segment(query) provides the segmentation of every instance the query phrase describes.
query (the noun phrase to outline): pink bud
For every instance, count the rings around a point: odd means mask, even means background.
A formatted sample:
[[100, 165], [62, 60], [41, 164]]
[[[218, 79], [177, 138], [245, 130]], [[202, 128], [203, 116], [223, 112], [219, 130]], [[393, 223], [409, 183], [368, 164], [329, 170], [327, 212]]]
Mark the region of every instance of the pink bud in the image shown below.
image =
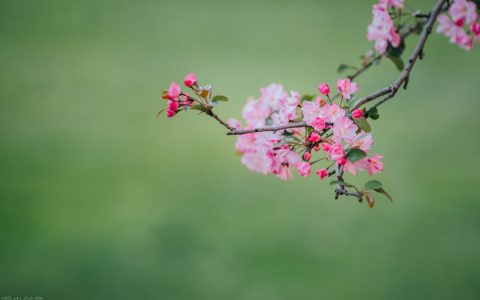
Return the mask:
[[320, 141], [320, 137], [316, 132], [312, 132], [308, 138], [307, 139], [308, 142], [315, 143], [319, 141]]
[[326, 83], [322, 83], [318, 85], [318, 88], [321, 94], [326, 95], [328, 95], [330, 91], [330, 87]]
[[320, 178], [321, 179], [323, 179], [328, 176], [328, 172], [327, 169], [319, 169], [321, 170], [317, 170], [316, 173]]
[[306, 161], [310, 161], [311, 157], [311, 153], [309, 152], [305, 152], [303, 156], [303, 159]]
[[343, 166], [346, 162], [346, 158], [342, 157], [337, 160], [337, 164], [340, 166]]
[[363, 117], [363, 110], [361, 109], [355, 109], [352, 113], [352, 117], [357, 119]]
[[173, 101], [170, 101], [169, 99], [168, 104], [168, 110], [175, 111], [179, 108], [179, 104], [177, 102]]
[[307, 162], [302, 162], [298, 165], [297, 169], [298, 173], [302, 176], [305, 177], [309, 176], [311, 171], [310, 164]]
[[323, 119], [319, 117], [315, 117], [315, 118], [311, 123], [310, 125], [317, 131], [319, 131], [325, 129], [326, 125], [324, 120]]
[[196, 84], [197, 83], [197, 79], [196, 74], [192, 73], [190, 73], [186, 75], [184, 81], [185, 86], [190, 87]]
[[479, 34], [480, 36], [480, 23], [472, 23], [470, 27], [470, 29], [474, 35], [478, 36]]
[[322, 143], [322, 147], [325, 152], [326, 152], [330, 151], [331, 147], [331, 145], [327, 143]]
[[176, 112], [175, 110], [167, 110], [166, 113], [168, 118], [170, 118], [174, 116], [175, 116]]
[[462, 18], [458, 19], [455, 23], [458, 27], [462, 27], [464, 25], [464, 21], [466, 21]]

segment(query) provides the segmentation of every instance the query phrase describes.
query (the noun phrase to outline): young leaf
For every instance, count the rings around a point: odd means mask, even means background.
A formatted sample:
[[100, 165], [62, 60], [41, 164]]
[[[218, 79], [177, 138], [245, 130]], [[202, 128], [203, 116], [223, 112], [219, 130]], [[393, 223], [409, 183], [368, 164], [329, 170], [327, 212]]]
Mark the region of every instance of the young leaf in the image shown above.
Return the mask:
[[346, 157], [349, 161], [353, 163], [359, 161], [367, 156], [367, 155], [363, 150], [356, 148], [352, 148], [354, 149], [350, 149], [347, 154]]
[[387, 55], [390, 56], [397, 57], [401, 57], [405, 49], [405, 42], [402, 38], [398, 46], [397, 47], [393, 47], [390, 43], [388, 46], [387, 51]]
[[369, 207], [372, 208], [374, 207], [375, 201], [373, 197], [370, 193], [366, 192], [364, 194], [367, 201]]
[[365, 183], [364, 188], [364, 190], [374, 190], [382, 188], [382, 183], [380, 181], [376, 180], [372, 180]]
[[371, 130], [371, 128], [367, 120], [363, 117], [359, 118], [353, 118], [354, 123], [362, 130], [366, 132], [370, 132]]
[[301, 98], [302, 103], [304, 101], [310, 101], [314, 99], [315, 97], [315, 95], [311, 95], [305, 94], [307, 95], [303, 95]]
[[226, 102], [230, 99], [226, 96], [220, 95], [215, 95], [212, 99], [211, 101], [213, 102], [224, 101], [222, 102]]
[[399, 57], [397, 56], [387, 55], [387, 56], [395, 65], [399, 71], [402, 71], [404, 68], [404, 64], [403, 60]]
[[345, 64], [341, 64], [337, 69], [338, 74], [339, 73], [342, 73], [350, 69], [355, 70], [357, 70], [357, 68], [353, 66]]
[[375, 107], [370, 109], [369, 109], [366, 114], [366, 117], [368, 117], [372, 119], [372, 120], [376, 120], [379, 119], [380, 115], [379, 117], [378, 109]]
[[374, 191], [376, 191], [378, 193], [384, 194], [393, 204], [393, 199], [391, 197], [384, 189], [380, 187], [381, 188], [374, 189]]

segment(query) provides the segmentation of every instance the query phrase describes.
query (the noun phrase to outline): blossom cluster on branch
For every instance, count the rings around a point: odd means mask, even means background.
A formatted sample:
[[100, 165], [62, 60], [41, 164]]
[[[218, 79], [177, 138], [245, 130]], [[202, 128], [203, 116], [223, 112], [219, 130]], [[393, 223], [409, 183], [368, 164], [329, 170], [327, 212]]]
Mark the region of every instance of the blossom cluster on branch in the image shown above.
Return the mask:
[[[237, 135], [236, 150], [241, 156], [241, 162], [252, 171], [264, 174], [272, 174], [285, 181], [291, 179], [295, 171], [304, 178], [314, 173], [321, 179], [334, 177], [330, 184], [335, 186], [335, 198], [342, 196], [353, 196], [361, 202], [365, 199], [371, 208], [374, 204], [372, 192], [380, 193], [392, 200], [378, 180], [370, 180], [361, 188], [345, 181], [344, 176], [347, 172], [354, 176], [360, 171], [373, 175], [383, 171], [382, 155], [370, 153], [373, 142], [369, 120], [379, 119], [378, 106], [395, 96], [401, 86], [406, 88], [415, 62], [423, 57], [423, 48], [437, 18], [440, 23], [436, 30], [449, 37], [451, 41], [468, 50], [473, 47], [473, 39], [480, 40], [479, 1], [457, 0], [439, 0], [428, 14], [423, 14], [418, 11], [407, 11], [403, 0], [381, 0], [372, 7], [373, 19], [367, 30], [367, 39], [375, 42], [374, 51], [370, 50], [362, 58], [362, 67], [340, 65], [339, 72], [354, 69], [354, 73], [337, 81], [335, 93], [325, 81], [318, 85], [318, 94], [303, 95], [296, 91], [287, 92], [281, 84], [274, 83], [261, 89], [259, 98], [249, 98], [242, 111], [243, 123], [235, 119], [225, 121], [214, 112], [214, 108], [222, 102], [229, 101], [227, 96], [213, 94], [212, 86], [199, 84], [195, 73], [186, 74], [184, 84], [191, 92], [184, 91], [175, 81], [163, 93], [162, 98], [168, 101], [165, 110], [168, 118], [182, 111], [196, 110], [215, 119], [228, 130], [227, 135]], [[377, 64], [385, 57], [390, 59], [402, 73], [391, 85], [360, 98], [355, 97], [360, 88], [353, 80], [373, 65]], [[405, 64], [402, 58], [406, 38], [415, 33], [420, 35], [415, 48]], [[373, 101], [378, 101], [367, 110], [365, 105]]]

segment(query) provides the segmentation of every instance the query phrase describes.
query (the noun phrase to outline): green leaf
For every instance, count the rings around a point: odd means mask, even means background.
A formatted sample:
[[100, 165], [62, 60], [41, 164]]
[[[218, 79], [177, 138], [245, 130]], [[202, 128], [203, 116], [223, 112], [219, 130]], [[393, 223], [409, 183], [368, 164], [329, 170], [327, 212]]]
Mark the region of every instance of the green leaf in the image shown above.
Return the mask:
[[338, 66], [337, 71], [338, 73], [342, 73], [350, 69], [353, 70], [357, 70], [357, 68], [353, 66], [345, 64], [342, 64]]
[[363, 117], [359, 118], [353, 118], [354, 123], [362, 130], [366, 132], [370, 132], [371, 130], [371, 128], [367, 120]]
[[372, 119], [372, 120], [376, 120], [379, 119], [380, 115], [379, 116], [378, 110], [375, 106], [374, 108], [369, 109], [366, 115], [366, 117], [368, 117]]
[[221, 101], [226, 102], [230, 99], [226, 96], [220, 95], [216, 95], [210, 100], [213, 102], [217, 102]]
[[190, 108], [193, 110], [198, 110], [202, 112], [206, 112], [206, 110], [204, 106], [199, 104], [194, 104], [196, 105], [192, 105]]
[[372, 190], [381, 189], [382, 187], [382, 183], [380, 181], [376, 180], [372, 180], [365, 183], [364, 188], [364, 190]]
[[387, 55], [387, 56], [395, 65], [399, 71], [402, 71], [404, 68], [404, 64], [403, 60], [399, 57], [397, 56]]
[[307, 95], [303, 95], [301, 98], [302, 103], [304, 101], [309, 101], [313, 100], [316, 96], [315, 95], [311, 95], [305, 94]]
[[405, 42], [402, 38], [398, 46], [399, 47], [393, 47], [390, 43], [388, 44], [387, 53], [388, 56], [399, 57], [402, 55], [405, 49]]
[[353, 187], [355, 186], [351, 184], [340, 180], [334, 180], [330, 182], [330, 185], [338, 185], [346, 187]]
[[374, 191], [377, 191], [375, 192], [380, 193], [384, 195], [393, 203], [393, 199], [392, 198], [384, 189], [380, 187], [381, 188], [374, 189]]
[[353, 163], [359, 161], [367, 156], [367, 155], [363, 150], [356, 148], [354, 148], [349, 150], [346, 157], [349, 161]]

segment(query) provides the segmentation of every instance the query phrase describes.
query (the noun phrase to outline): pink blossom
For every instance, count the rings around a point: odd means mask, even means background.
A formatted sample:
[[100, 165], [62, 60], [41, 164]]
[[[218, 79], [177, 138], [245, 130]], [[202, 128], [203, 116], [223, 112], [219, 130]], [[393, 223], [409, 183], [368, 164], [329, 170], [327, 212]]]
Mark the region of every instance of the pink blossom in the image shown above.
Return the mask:
[[358, 134], [355, 138], [355, 141], [349, 146], [352, 148], [356, 148], [360, 149], [365, 152], [368, 152], [370, 149], [373, 143], [373, 139], [371, 134], [366, 134], [366, 133], [362, 131], [362, 132]]
[[311, 123], [310, 125], [316, 130], [314, 131], [319, 131], [325, 129], [326, 125], [325, 121], [321, 118], [320, 117], [316, 117]]
[[241, 122], [233, 118], [229, 118], [227, 122], [230, 127], [236, 129], [236, 130], [240, 130], [242, 127]]
[[363, 110], [361, 109], [355, 109], [352, 113], [352, 117], [358, 119], [358, 118], [362, 118], [363, 116]]
[[[400, 36], [395, 31], [393, 22], [388, 12], [389, 5], [395, 6], [400, 5], [399, 1], [395, 1], [395, 5], [393, 5], [392, 1], [380, 1], [380, 3], [374, 5], [372, 9], [372, 13], [373, 17], [372, 22], [367, 29], [367, 39], [370, 41], [375, 41], [375, 50], [379, 53], [383, 53], [386, 51], [389, 41], [393, 47], [398, 47], [400, 43]], [[403, 6], [403, 3], [400, 4]]]
[[472, 1], [462, 0], [454, 0], [454, 3], [450, 7], [448, 11], [450, 15], [454, 22], [461, 21], [459, 26], [462, 26], [464, 22], [470, 24], [476, 21], [478, 17], [476, 10], [476, 5]]
[[325, 122], [333, 123], [340, 118], [344, 117], [346, 113], [343, 109], [338, 106], [338, 105], [334, 103], [330, 105], [328, 104], [323, 106], [320, 110], [320, 117], [324, 119]]
[[273, 123], [274, 125], [278, 125], [287, 124], [291, 120], [296, 119], [296, 110], [298, 105], [300, 101], [300, 97], [299, 93], [295, 91], [291, 91], [291, 96], [285, 98], [281, 98], [278, 103], [279, 112], [272, 115]]
[[473, 40], [471, 36], [466, 33], [463, 27], [456, 25], [448, 16], [444, 15], [440, 15], [438, 18], [439, 25], [437, 26], [436, 30], [438, 33], [442, 33], [449, 38], [450, 43], [454, 43], [466, 50], [471, 50], [473, 47]]
[[190, 73], [185, 76], [184, 81], [185, 86], [190, 87], [196, 84], [197, 84], [197, 79], [196, 74], [192, 73]]
[[367, 160], [369, 159], [365, 158], [361, 160], [354, 163], [353, 163], [348, 160], [345, 163], [343, 167], [344, 171], [349, 172], [356, 177], [358, 169], [359, 170], [366, 170], [367, 162]]
[[274, 152], [272, 163], [272, 170], [273, 174], [275, 174], [280, 178], [285, 181], [292, 178], [292, 174], [289, 168], [297, 168], [300, 161], [298, 154], [290, 150], [288, 146], [284, 145], [287, 147], [282, 147]]
[[304, 101], [302, 104], [303, 121], [305, 121], [307, 125], [311, 125], [311, 124], [314, 120], [316, 117], [320, 116], [320, 107], [318, 102], [310, 101]]
[[261, 95], [260, 99], [259, 99], [266, 107], [271, 109], [274, 110], [279, 110], [279, 105], [281, 100], [286, 98], [288, 96], [287, 92], [284, 91], [283, 86], [284, 85], [273, 83], [268, 86], [260, 89]]
[[310, 175], [311, 169], [310, 164], [307, 162], [302, 162], [298, 164], [297, 169], [298, 173], [303, 177], [306, 177]]
[[328, 170], [326, 169], [320, 169], [315, 172], [320, 178], [322, 180], [328, 176]]
[[263, 102], [250, 98], [247, 102], [242, 111], [242, 117], [246, 120], [247, 126], [256, 127], [261, 127], [265, 125], [266, 120], [270, 114], [270, 110]]
[[337, 160], [337, 164], [340, 166], [343, 166], [347, 161], [348, 160], [344, 157], [342, 157]]
[[350, 81], [349, 77], [344, 79], [339, 79], [337, 82], [337, 87], [341, 94], [343, 98], [348, 99], [350, 99], [352, 94], [358, 91], [359, 89], [358, 84]]
[[353, 121], [346, 117], [343, 117], [338, 119], [335, 123], [333, 127], [333, 139], [338, 145], [343, 140], [348, 144], [352, 143], [355, 139], [358, 128], [353, 122]]
[[166, 94], [165, 94], [161, 97], [164, 99], [170, 100], [177, 101], [181, 93], [181, 89], [179, 85], [177, 83], [173, 82], [168, 89]]
[[267, 175], [267, 174], [271, 173], [272, 160], [268, 156], [266, 152], [262, 152], [258, 151], [259, 152], [249, 152], [244, 154], [241, 159], [242, 164], [244, 164], [249, 170]]
[[331, 160], [335, 160], [336, 161], [345, 156], [345, 153], [342, 145], [337, 143], [330, 146], [328, 152], [328, 156]]
[[318, 90], [319, 90], [321, 94], [326, 95], [328, 95], [330, 92], [330, 87], [324, 82], [318, 85]]
[[366, 168], [368, 173], [371, 175], [381, 172], [384, 170], [383, 162], [381, 162], [381, 160], [383, 157], [383, 156], [379, 154], [376, 154], [371, 157], [367, 158]]

